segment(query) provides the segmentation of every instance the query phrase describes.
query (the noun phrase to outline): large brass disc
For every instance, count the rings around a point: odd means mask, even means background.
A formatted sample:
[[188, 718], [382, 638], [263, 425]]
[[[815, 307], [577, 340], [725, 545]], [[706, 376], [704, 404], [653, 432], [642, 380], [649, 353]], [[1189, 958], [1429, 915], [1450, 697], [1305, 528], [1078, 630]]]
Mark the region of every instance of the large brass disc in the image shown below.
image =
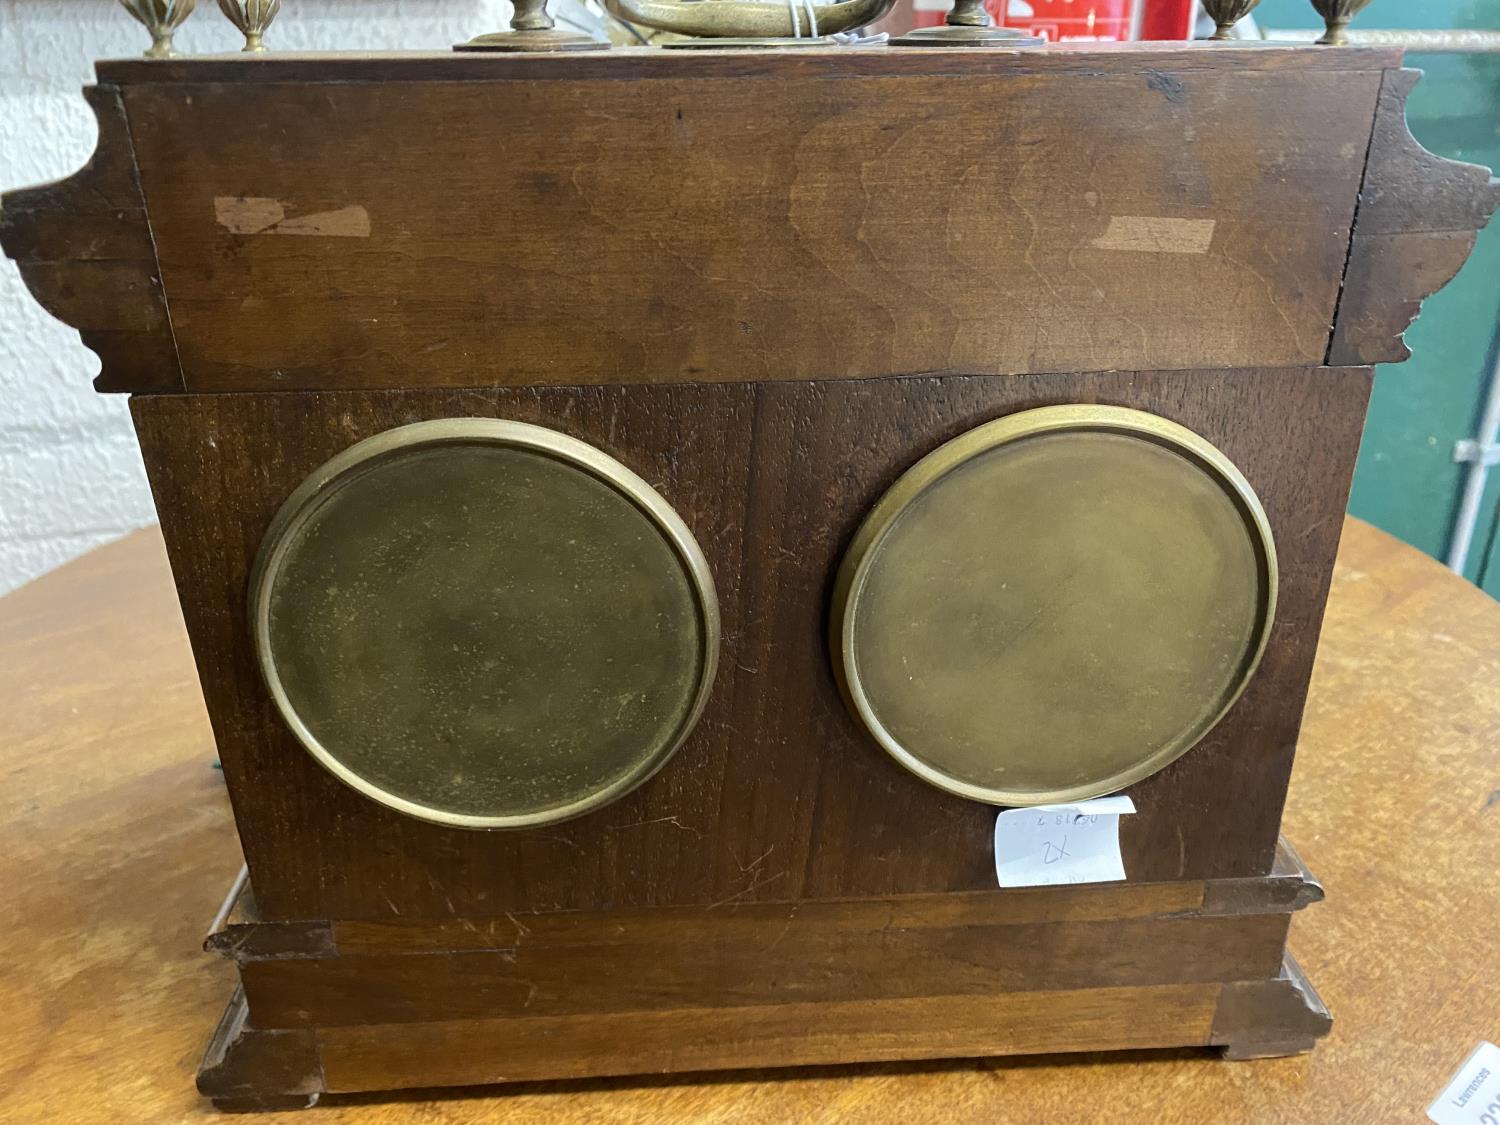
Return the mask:
[[601, 451], [554, 431], [520, 423], [482, 419], [445, 419], [395, 428], [358, 443], [319, 468], [287, 499], [263, 541], [251, 585], [251, 624], [259, 662], [276, 707], [309, 752], [340, 779], [379, 802], [422, 819], [471, 828], [523, 827], [577, 816], [623, 795], [654, 773], [683, 741], [704, 707], [716, 663], [719, 627], [716, 596], [706, 562], [686, 525], [647, 483]]
[[1237, 700], [1260, 658], [1275, 610], [1276, 556], [1266, 516], [1249, 483], [1224, 455], [1193, 431], [1145, 412], [1102, 406], [1060, 406], [1025, 411], [976, 428], [941, 447], [916, 465], [881, 499], [855, 537], [836, 582], [832, 628], [835, 663], [850, 707], [876, 740], [902, 764], [935, 785], [970, 798], [1007, 806], [1073, 801], [1119, 790], [1170, 763], [1197, 743]]

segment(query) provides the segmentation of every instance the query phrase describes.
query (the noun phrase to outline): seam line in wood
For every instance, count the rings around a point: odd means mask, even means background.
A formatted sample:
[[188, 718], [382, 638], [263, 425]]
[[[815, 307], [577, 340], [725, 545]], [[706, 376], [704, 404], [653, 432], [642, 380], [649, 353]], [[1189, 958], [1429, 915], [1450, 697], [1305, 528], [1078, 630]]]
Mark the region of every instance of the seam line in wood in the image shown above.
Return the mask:
[[1376, 89], [1375, 104], [1366, 141], [1364, 160], [1361, 169], [1360, 181], [1356, 191], [1354, 209], [1349, 225], [1349, 235], [1346, 247], [1345, 260], [1341, 271], [1335, 300], [1332, 320], [1329, 326], [1323, 364], [1330, 367], [1338, 333], [1339, 318], [1342, 311], [1349, 271], [1353, 258], [1366, 184], [1370, 171], [1375, 133], [1380, 117], [1382, 95], [1388, 74], [1396, 67], [1383, 71]]
[[120, 86], [106, 83], [106, 87], [117, 102], [125, 124], [124, 139], [129, 160], [130, 174], [142, 205], [142, 216], [148, 240], [151, 247], [155, 281], [160, 293], [163, 313], [172, 349], [172, 357], [176, 372], [177, 393], [186, 393], [188, 389], [186, 375], [182, 367], [181, 355], [173, 322], [171, 304], [160, 263], [160, 255], [153, 223], [151, 207], [146, 195], [145, 183], [140, 174], [129, 108]]

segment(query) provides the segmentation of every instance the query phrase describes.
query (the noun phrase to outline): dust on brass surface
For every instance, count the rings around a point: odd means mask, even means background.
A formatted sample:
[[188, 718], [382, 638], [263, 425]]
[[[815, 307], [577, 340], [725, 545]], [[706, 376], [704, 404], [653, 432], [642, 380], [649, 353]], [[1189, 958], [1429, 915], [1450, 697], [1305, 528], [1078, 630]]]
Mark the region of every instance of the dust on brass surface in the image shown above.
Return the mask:
[[[472, 439], [396, 445], [350, 464], [317, 480], [268, 536], [256, 615], [262, 661], [283, 714], [316, 757], [366, 794], [420, 817], [475, 827], [502, 827], [564, 818], [604, 803], [645, 780], [686, 735], [706, 695], [718, 634], [711, 581], [688, 531], [646, 484], [596, 450], [541, 428], [481, 420], [448, 420], [421, 426], [479, 427]], [[497, 427], [543, 435], [582, 450], [629, 478], [625, 485], [550, 449], [484, 438]], [[666, 513], [643, 510], [642, 499]]]
[[1073, 800], [1121, 788], [1170, 762], [1203, 737], [1238, 695], [1259, 658], [1274, 607], [1274, 550], [1259, 502], [1231, 464], [1198, 435], [1148, 414], [1106, 407], [1057, 407], [1025, 412], [960, 437], [917, 466], [878, 506], [849, 553], [836, 610], [845, 686], [861, 718], [887, 750], [933, 783], [974, 798], [1008, 805]]

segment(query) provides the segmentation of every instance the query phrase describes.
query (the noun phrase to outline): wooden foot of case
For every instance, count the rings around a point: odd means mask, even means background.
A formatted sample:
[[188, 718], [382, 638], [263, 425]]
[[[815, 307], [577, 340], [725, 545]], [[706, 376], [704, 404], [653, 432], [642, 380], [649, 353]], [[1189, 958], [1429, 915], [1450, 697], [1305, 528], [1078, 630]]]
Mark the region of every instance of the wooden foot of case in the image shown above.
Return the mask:
[[319, 1094], [557, 1079], [879, 1061], [1194, 1046], [1220, 1046], [1228, 1059], [1305, 1052], [1330, 1028], [1328, 1013], [1284, 946], [1291, 914], [1323, 894], [1284, 842], [1272, 873], [1260, 878], [1145, 884], [1113, 884], [856, 900], [416, 921], [264, 922], [257, 918], [249, 887], [238, 887], [205, 946], [238, 961], [242, 981], [204, 1058], [198, 1087], [222, 1109], [248, 1109], [310, 1104]]
[[1309, 1052], [1331, 1027], [1331, 1015], [1296, 961], [1289, 954], [1285, 957], [1281, 974], [1268, 981], [1241, 982], [1226, 986], [1221, 996], [1215, 1019], [1213, 1042], [1221, 1046], [1224, 1059], [1239, 1061], [1295, 1055]]
[[215, 1107], [226, 1112], [254, 1112], [307, 1108], [317, 1103], [323, 1087], [317, 1063], [317, 1048], [311, 1031], [258, 1030], [247, 1026], [248, 1007], [243, 988], [235, 991], [211, 1039], [199, 1068], [197, 1083], [200, 1092], [211, 1098]]

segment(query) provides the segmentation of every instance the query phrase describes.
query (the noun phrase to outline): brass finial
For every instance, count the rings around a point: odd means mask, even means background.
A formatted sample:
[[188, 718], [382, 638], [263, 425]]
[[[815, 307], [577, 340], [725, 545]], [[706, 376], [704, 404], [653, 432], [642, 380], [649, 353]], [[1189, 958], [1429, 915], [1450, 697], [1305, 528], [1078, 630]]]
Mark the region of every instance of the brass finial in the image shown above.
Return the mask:
[[1240, 20], [1246, 17], [1258, 4], [1260, 0], [1203, 0], [1204, 9], [1215, 22], [1216, 29], [1210, 40], [1219, 41], [1231, 40], [1233, 26]]
[[174, 32], [185, 20], [195, 7], [196, 0], [120, 0], [123, 7], [148, 30], [152, 37], [152, 46], [143, 54], [148, 58], [170, 58], [176, 55], [172, 45]]
[[1325, 34], [1316, 42], [1326, 45], [1346, 45], [1348, 41], [1346, 31], [1348, 25], [1357, 13], [1367, 6], [1370, 0], [1312, 0], [1313, 7], [1325, 19]]
[[261, 39], [279, 12], [280, 0], [218, 0], [220, 9], [245, 37], [245, 45], [242, 50], [248, 52], [260, 52], [266, 49]]
[[946, 26], [977, 27], [988, 28], [994, 26], [993, 19], [983, 6], [982, 0], [955, 0], [946, 19]]
[[889, 41], [891, 45], [932, 46], [992, 46], [1011, 47], [1039, 45], [1044, 41], [1018, 29], [996, 27], [982, 0], [954, 0], [943, 26], [918, 28]]
[[514, 0], [513, 17], [510, 23], [511, 31], [485, 34], [453, 48], [457, 51], [549, 52], [580, 50], [601, 50], [609, 48], [609, 43], [579, 32], [558, 30], [553, 19], [547, 11], [547, 0]]

